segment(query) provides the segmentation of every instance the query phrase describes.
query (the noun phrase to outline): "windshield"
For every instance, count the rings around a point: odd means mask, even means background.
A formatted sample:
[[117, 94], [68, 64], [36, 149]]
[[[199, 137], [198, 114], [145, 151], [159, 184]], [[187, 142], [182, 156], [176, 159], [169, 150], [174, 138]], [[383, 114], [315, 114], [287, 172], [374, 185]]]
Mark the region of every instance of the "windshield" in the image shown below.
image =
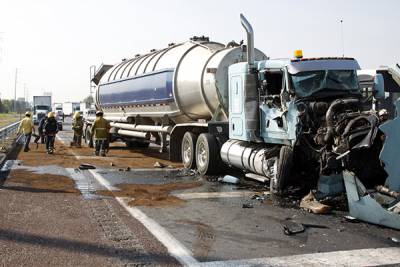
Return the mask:
[[355, 70], [319, 70], [315, 71], [306, 71], [291, 75], [292, 87], [295, 91], [297, 96], [302, 97], [306, 97], [312, 95], [316, 93], [323, 93], [328, 92], [332, 95], [332, 91], [338, 91], [340, 92], [347, 91], [350, 93], [359, 93], [359, 88], [357, 76]]

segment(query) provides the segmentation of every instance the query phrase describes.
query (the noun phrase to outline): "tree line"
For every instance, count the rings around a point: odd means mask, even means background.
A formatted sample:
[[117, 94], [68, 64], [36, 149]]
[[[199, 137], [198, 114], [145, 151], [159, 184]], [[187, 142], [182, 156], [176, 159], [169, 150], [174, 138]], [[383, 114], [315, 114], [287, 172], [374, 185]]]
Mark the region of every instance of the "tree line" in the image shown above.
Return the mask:
[[0, 99], [0, 113], [8, 113], [13, 112], [22, 113], [28, 110], [30, 110], [29, 103], [25, 101], [16, 101], [12, 99]]

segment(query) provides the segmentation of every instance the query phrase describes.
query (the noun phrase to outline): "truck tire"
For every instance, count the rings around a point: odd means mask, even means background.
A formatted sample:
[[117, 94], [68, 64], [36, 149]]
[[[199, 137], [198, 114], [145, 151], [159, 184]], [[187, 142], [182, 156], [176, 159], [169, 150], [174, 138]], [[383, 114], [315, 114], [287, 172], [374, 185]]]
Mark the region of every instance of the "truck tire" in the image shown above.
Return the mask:
[[277, 163], [277, 169], [276, 178], [274, 182], [271, 186], [270, 190], [274, 193], [278, 194], [282, 194], [283, 191], [287, 185], [290, 178], [292, 168], [293, 164], [293, 151], [291, 147], [289, 146], [282, 146], [280, 149], [279, 155]]
[[185, 168], [190, 169], [194, 169], [196, 166], [196, 159], [195, 155], [196, 148], [196, 144], [198, 136], [191, 132], [186, 132], [183, 137], [181, 145], [181, 154], [182, 162]]
[[222, 160], [221, 162], [219, 147], [215, 138], [215, 137], [208, 133], [203, 133], [199, 135], [196, 143], [196, 147], [195, 151], [196, 157], [196, 164], [198, 172], [202, 175], [216, 174], [218, 170], [221, 165]]

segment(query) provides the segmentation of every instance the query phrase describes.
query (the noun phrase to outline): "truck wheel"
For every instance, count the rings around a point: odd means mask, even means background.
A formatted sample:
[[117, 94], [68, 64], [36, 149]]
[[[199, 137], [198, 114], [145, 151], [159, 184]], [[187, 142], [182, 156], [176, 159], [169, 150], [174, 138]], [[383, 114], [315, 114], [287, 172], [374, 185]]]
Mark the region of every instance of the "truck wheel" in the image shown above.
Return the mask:
[[271, 180], [271, 186], [270, 190], [274, 193], [279, 194], [281, 194], [287, 185], [290, 178], [291, 171], [293, 164], [293, 151], [291, 147], [287, 146], [282, 146], [280, 150], [279, 155], [277, 162], [277, 169], [276, 178]]
[[208, 133], [203, 133], [199, 135], [196, 143], [196, 147], [195, 151], [196, 157], [196, 163], [198, 172], [202, 175], [206, 175], [213, 174], [217, 173], [218, 169], [221, 166], [220, 161], [221, 163], [219, 147], [215, 138], [215, 137]]
[[189, 169], [193, 169], [196, 167], [195, 150], [196, 146], [197, 136], [191, 132], [186, 132], [183, 137], [181, 147], [181, 154], [182, 162], [185, 168]]

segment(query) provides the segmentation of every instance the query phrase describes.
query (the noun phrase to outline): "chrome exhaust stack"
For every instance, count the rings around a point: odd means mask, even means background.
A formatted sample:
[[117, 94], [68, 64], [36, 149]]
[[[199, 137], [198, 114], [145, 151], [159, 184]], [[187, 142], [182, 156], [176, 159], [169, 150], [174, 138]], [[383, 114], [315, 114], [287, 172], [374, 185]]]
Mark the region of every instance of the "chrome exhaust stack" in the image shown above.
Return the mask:
[[241, 23], [247, 34], [247, 61], [250, 69], [254, 67], [255, 58], [254, 43], [254, 34], [253, 29], [251, 25], [242, 13], [240, 16]]

